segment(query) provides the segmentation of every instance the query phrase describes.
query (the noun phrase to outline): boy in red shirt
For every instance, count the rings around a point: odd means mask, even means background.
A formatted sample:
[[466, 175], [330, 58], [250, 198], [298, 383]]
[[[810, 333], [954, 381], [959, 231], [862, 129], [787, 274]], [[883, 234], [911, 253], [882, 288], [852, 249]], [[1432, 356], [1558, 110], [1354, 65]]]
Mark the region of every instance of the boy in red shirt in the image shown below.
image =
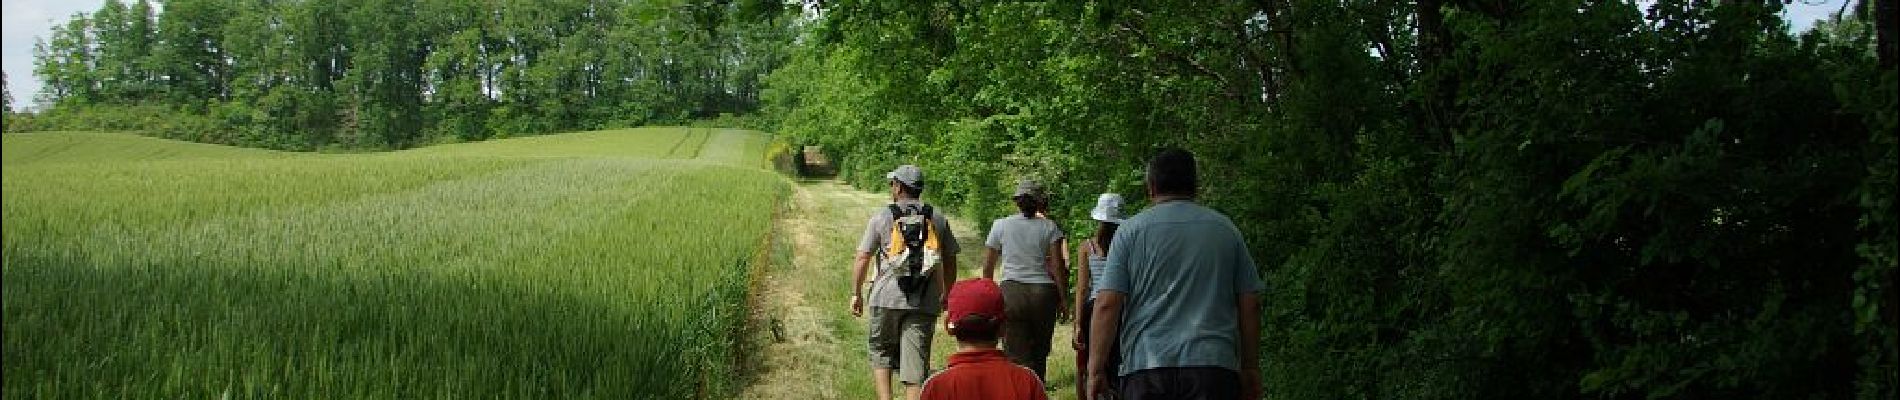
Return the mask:
[[1001, 291], [994, 281], [983, 279], [969, 279], [955, 284], [948, 294], [946, 325], [950, 334], [957, 339], [958, 352], [950, 356], [947, 368], [927, 380], [921, 395], [921, 399], [991, 399], [996, 400], [1019, 399], [1047, 400], [1042, 384], [1033, 372], [1010, 362], [1008, 357], [996, 346], [1003, 326], [1004, 304]]

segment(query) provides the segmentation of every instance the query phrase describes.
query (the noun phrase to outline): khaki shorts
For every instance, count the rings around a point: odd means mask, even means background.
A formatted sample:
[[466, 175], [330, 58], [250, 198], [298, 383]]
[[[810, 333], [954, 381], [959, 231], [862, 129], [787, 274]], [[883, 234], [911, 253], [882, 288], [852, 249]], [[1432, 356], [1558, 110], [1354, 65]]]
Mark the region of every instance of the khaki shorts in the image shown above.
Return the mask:
[[929, 359], [932, 339], [937, 315], [913, 310], [871, 307], [869, 318], [869, 333], [868, 348], [869, 360], [872, 368], [896, 369], [898, 379], [907, 384], [922, 384], [929, 373]]

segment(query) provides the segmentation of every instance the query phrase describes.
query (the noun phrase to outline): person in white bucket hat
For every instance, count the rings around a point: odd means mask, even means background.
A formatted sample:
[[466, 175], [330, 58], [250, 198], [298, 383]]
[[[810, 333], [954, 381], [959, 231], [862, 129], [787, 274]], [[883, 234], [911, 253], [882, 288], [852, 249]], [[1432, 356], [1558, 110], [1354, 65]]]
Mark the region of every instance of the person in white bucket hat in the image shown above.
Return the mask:
[[[1072, 347], [1076, 350], [1077, 376], [1086, 377], [1089, 352], [1087, 347], [1090, 323], [1096, 291], [1107, 263], [1107, 253], [1117, 228], [1124, 218], [1122, 213], [1123, 197], [1116, 193], [1102, 193], [1089, 215], [1099, 223], [1093, 235], [1077, 251], [1077, 260], [1082, 260], [1079, 266], [1073, 296], [1077, 318], [1075, 324]], [[1078, 386], [1085, 384], [1085, 380], [1077, 379]], [[1083, 388], [1078, 387], [1078, 394], [1084, 392]]]

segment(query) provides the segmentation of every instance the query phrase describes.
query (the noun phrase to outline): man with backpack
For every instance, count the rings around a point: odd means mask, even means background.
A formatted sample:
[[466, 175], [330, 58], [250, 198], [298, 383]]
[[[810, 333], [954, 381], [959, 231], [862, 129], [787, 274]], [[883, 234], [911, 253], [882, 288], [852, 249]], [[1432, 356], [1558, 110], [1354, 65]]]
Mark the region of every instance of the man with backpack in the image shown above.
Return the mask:
[[[936, 317], [945, 308], [947, 290], [956, 277], [958, 244], [945, 218], [919, 199], [924, 187], [921, 170], [913, 165], [903, 165], [887, 174], [893, 202], [873, 212], [857, 249], [852, 278], [850, 306], [853, 317], [861, 316], [866, 305], [871, 308], [868, 325], [868, 350], [876, 390], [880, 399], [891, 399], [893, 370], [904, 385], [907, 399], [918, 399], [929, 368], [928, 362]], [[868, 298], [862, 294], [866, 272], [874, 260], [877, 269]]]

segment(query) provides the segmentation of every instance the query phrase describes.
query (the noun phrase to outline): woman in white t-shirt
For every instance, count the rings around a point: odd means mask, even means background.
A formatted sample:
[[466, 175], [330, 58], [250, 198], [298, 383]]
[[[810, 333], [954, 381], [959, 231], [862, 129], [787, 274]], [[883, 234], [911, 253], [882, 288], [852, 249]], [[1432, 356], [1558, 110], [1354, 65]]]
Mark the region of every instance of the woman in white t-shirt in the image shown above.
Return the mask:
[[1046, 378], [1046, 362], [1056, 321], [1066, 314], [1066, 305], [1062, 300], [1068, 276], [1061, 252], [1063, 235], [1058, 225], [1049, 219], [1038, 215], [1043, 200], [1041, 187], [1033, 181], [1025, 180], [1020, 182], [1012, 199], [1020, 212], [993, 222], [986, 241], [987, 251], [982, 271], [983, 279], [994, 279], [999, 261], [1003, 269], [999, 285], [1004, 295], [1005, 311], [1003, 350], [1015, 363], [1031, 370], [1040, 378]]

